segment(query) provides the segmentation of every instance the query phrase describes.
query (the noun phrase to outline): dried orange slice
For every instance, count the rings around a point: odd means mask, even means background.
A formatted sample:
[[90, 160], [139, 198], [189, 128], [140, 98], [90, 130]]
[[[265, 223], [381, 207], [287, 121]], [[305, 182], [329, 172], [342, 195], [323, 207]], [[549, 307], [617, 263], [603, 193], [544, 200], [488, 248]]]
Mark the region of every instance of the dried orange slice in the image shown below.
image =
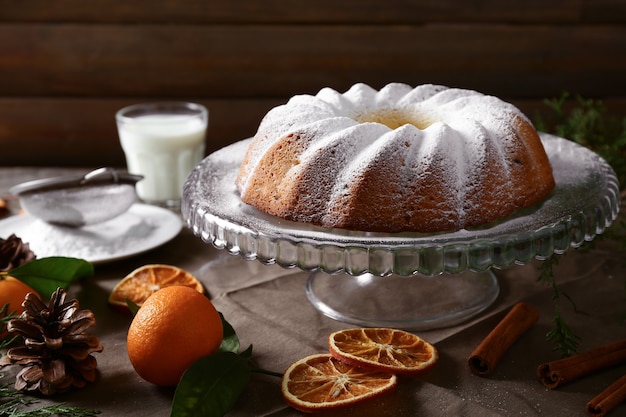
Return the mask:
[[344, 363], [327, 354], [315, 354], [303, 358], [290, 365], [283, 375], [281, 386], [281, 392], [286, 402], [295, 409], [307, 413], [327, 410], [359, 403], [364, 400], [374, 398], [394, 388], [397, 384], [397, 378], [394, 374], [360, 368]]
[[359, 328], [336, 331], [329, 336], [329, 349], [332, 356], [351, 365], [365, 367], [381, 371], [402, 374], [415, 374], [423, 371], [434, 365], [438, 359], [438, 354], [434, 346], [415, 335], [398, 329], [378, 328]]
[[158, 290], [165, 287], [176, 285], [190, 287], [194, 289], [200, 293], [204, 293], [204, 289], [199, 280], [190, 273], [180, 268], [174, 266], [161, 264], [149, 264], [138, 268], [131, 272], [117, 284], [109, 295], [108, 302], [116, 307], [127, 309], [127, 299], [139, 306], [141, 306], [148, 297]]

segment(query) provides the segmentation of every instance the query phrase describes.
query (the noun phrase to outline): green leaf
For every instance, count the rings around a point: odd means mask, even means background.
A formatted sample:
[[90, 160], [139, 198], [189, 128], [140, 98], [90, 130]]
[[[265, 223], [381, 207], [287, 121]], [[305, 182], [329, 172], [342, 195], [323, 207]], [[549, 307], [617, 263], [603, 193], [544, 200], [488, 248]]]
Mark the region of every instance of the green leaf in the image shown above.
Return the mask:
[[65, 257], [47, 257], [31, 261], [11, 270], [10, 275], [24, 282], [36, 291], [44, 298], [49, 298], [57, 288], [67, 289], [70, 283], [81, 278], [94, 275], [94, 268], [92, 264], [82, 259]]
[[253, 347], [251, 344], [246, 350], [240, 353], [240, 356], [244, 358], [251, 359], [252, 357], [252, 351]]
[[131, 300], [127, 298], [128, 299], [125, 299], [126, 304], [131, 313], [132, 316], [134, 317], [137, 313], [140, 307], [141, 306], [139, 306]]
[[221, 417], [229, 411], [246, 387], [250, 379], [251, 371], [247, 360], [232, 352], [218, 352], [212, 355], [204, 357], [195, 362], [183, 375], [177, 387], [173, 401], [171, 417], [193, 417], [197, 416], [212, 417]]
[[230, 352], [237, 353], [240, 347], [240, 343], [237, 335], [233, 327], [227, 322], [222, 313], [219, 313], [221, 318], [224, 332], [222, 341], [219, 350], [223, 352]]

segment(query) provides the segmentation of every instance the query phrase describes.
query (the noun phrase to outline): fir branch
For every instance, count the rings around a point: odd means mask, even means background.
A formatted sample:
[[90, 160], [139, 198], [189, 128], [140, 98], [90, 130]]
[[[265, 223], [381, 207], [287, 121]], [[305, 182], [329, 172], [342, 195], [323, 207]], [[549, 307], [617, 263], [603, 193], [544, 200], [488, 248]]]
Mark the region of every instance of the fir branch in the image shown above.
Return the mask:
[[[9, 383], [0, 384], [0, 417], [49, 417], [53, 416], [64, 417], [93, 417], [101, 412], [98, 410], [88, 409], [79, 407], [69, 406], [64, 403], [50, 405], [32, 408], [33, 404], [37, 403], [37, 399], [23, 395], [22, 393], [11, 388]], [[3, 374], [0, 374], [0, 378], [2, 378]]]
[[[626, 117], [619, 117], [610, 115], [607, 108], [602, 101], [577, 96], [572, 99], [568, 93], [564, 93], [558, 98], [547, 99], [543, 101], [552, 112], [547, 121], [539, 115], [533, 121], [538, 130], [554, 134], [571, 140], [594, 151], [608, 162], [615, 171], [621, 185], [626, 186]], [[573, 100], [575, 104], [571, 109], [566, 109], [567, 100]]]
[[[549, 123], [540, 117], [533, 121], [538, 130], [554, 134], [573, 141], [592, 150], [604, 159], [614, 170], [622, 188], [622, 199], [626, 198], [626, 129], [626, 117], [618, 117], [609, 115], [607, 109], [602, 101], [591, 99], [586, 99], [580, 96], [572, 97], [567, 92], [556, 98], [543, 100], [552, 113], [548, 117]], [[572, 299], [558, 287], [553, 272], [553, 265], [557, 263], [556, 258], [554, 255], [543, 263], [539, 280], [552, 287], [555, 307], [555, 315], [553, 319], [554, 327], [547, 335], [548, 340], [554, 341], [557, 349], [561, 351], [565, 356], [569, 356], [576, 351], [580, 338], [573, 334], [561, 314], [561, 307], [560, 302], [563, 297], [570, 302], [576, 312], [579, 313]], [[622, 248], [626, 248], [626, 222], [618, 221], [602, 235], [595, 238], [609, 239], [616, 242], [621, 243]], [[567, 103], [573, 101], [575, 105], [567, 109]]]
[[6, 332], [7, 325], [10, 320], [19, 317], [8, 311], [9, 305], [8, 303], [0, 308], [0, 335], [7, 333], [6, 334], [4, 337], [0, 338], [0, 350], [4, 349], [10, 346], [19, 336], [12, 336]]
[[581, 338], [572, 332], [569, 326], [565, 321], [560, 313], [558, 303], [555, 307], [555, 315], [553, 319], [554, 328], [547, 333], [546, 336], [547, 340], [554, 342], [555, 346], [553, 350], [560, 351], [563, 357], [568, 357], [576, 354]]
[[554, 315], [553, 320], [554, 328], [546, 334], [547, 340], [553, 342], [555, 346], [554, 350], [559, 350], [564, 357], [570, 356], [576, 353], [581, 338], [573, 332], [563, 317], [561, 310], [561, 301], [563, 298], [569, 302], [573, 308], [574, 312], [581, 313], [578, 309], [572, 298], [558, 285], [554, 273], [554, 267], [558, 262], [558, 255], [553, 254], [550, 258], [546, 259], [541, 265], [538, 281], [551, 287], [553, 292], [552, 297], [554, 304]]
[[78, 407], [68, 406], [62, 403], [28, 410], [20, 410], [19, 406], [13, 407], [7, 407], [5, 412], [4, 405], [2, 410], [0, 410], [0, 417], [48, 417], [52, 416], [67, 417], [90, 417], [99, 414], [99, 410], [91, 410]]
[[[0, 385], [0, 417], [7, 415], [10, 416], [14, 415], [17, 411], [17, 408], [30, 405], [36, 400], [28, 397], [24, 397], [21, 393], [11, 388], [12, 384], [8, 383], [4, 383]], [[0, 378], [5, 375], [0, 374]]]

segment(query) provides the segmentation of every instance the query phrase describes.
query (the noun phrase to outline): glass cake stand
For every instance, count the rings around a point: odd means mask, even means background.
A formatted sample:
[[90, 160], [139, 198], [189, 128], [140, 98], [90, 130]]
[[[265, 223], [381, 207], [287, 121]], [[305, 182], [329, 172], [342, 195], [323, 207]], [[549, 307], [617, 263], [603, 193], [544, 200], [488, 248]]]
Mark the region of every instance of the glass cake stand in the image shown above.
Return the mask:
[[487, 308], [499, 295], [499, 286], [494, 270], [565, 252], [570, 247], [577, 247], [604, 231], [617, 217], [620, 206], [619, 184], [612, 168], [599, 156], [574, 142], [542, 133], [542, 139], [552, 165], [556, 183], [555, 189], [543, 203], [485, 227], [448, 233], [430, 234], [408, 233], [389, 234], [330, 229], [284, 220], [261, 212], [241, 201], [234, 182], [250, 139], [237, 142], [206, 157], [190, 174], [184, 186], [182, 214], [191, 230], [205, 242], [243, 258], [300, 270], [308, 276], [305, 290], [308, 298], [319, 311], [332, 318], [361, 326], [380, 326], [419, 330], [449, 326], [465, 321]]

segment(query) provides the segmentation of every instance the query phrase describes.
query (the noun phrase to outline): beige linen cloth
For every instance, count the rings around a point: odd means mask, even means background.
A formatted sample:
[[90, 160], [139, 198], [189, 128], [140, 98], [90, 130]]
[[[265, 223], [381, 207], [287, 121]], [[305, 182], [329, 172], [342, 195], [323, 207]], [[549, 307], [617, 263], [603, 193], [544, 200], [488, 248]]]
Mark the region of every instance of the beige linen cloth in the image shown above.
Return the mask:
[[[308, 273], [268, 266], [220, 251], [205, 243], [185, 228], [178, 236], [166, 244], [149, 252], [129, 259], [96, 266], [95, 276], [72, 286], [69, 292], [80, 300], [81, 308], [92, 309], [98, 323], [91, 331], [101, 339], [105, 351], [94, 355], [98, 359], [99, 379], [86, 388], [55, 397], [54, 401], [100, 410], [103, 416], [169, 416], [174, 390], [159, 388], [145, 382], [134, 372], [126, 353], [126, 334], [130, 318], [110, 308], [107, 303], [108, 294], [117, 282], [136, 267], [151, 263], [164, 263], [179, 266], [195, 274], [205, 285], [214, 303], [236, 330], [244, 350], [252, 343], [255, 361], [260, 367], [281, 372], [292, 362], [306, 355], [328, 351], [326, 339], [330, 332], [354, 326], [325, 317], [308, 302], [304, 289]], [[551, 289], [537, 282], [537, 263], [496, 272], [501, 286], [500, 296], [488, 310], [467, 322], [453, 327], [416, 333], [437, 346], [441, 358], [435, 367], [420, 376], [402, 379], [397, 389], [389, 395], [356, 407], [321, 415], [362, 416], [585, 416], [585, 403], [626, 372], [626, 365], [598, 373], [552, 391], [543, 387], [536, 375], [537, 365], [561, 357], [544, 335], [553, 327], [554, 306]], [[623, 320], [626, 315], [625, 267], [623, 251], [612, 242], [596, 242], [590, 251], [570, 251], [561, 257], [556, 272], [561, 287], [575, 302], [581, 313], [575, 313], [566, 300], [560, 300], [563, 314], [575, 333], [581, 337], [580, 351], [626, 337], [626, 329]], [[467, 357], [512, 306], [522, 299], [540, 310], [540, 320], [508, 351], [490, 378], [481, 378], [470, 373], [466, 363]], [[248, 388], [228, 416], [299, 416], [303, 414], [287, 407], [280, 396], [280, 378], [254, 374]], [[23, 180], [63, 172], [47, 170], [0, 169], [0, 192], [6, 193], [9, 187]], [[18, 372], [16, 366], [2, 369], [5, 383]], [[626, 415], [626, 405], [622, 404], [611, 416]], [[351, 279], [339, 274], [335, 279]]]

